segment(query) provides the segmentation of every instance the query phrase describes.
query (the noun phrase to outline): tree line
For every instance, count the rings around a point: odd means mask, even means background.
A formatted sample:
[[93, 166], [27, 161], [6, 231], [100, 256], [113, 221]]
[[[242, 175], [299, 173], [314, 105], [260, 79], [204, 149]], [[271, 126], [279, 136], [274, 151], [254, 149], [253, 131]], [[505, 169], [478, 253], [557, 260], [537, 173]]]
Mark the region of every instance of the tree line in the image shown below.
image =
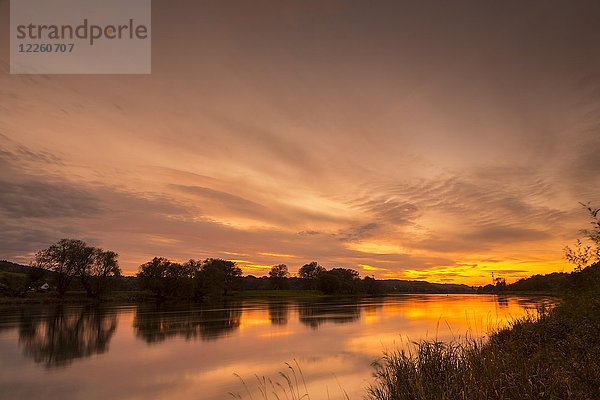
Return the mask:
[[[200, 261], [192, 259], [182, 264], [158, 257], [140, 266], [137, 276], [140, 281], [141, 287], [152, 292], [159, 298], [171, 298], [175, 297], [198, 301], [223, 297], [234, 291], [243, 290], [246, 286], [242, 280], [242, 271], [233, 261], [211, 258]], [[368, 277], [361, 279], [357, 270], [342, 268], [335, 268], [328, 270], [315, 262], [311, 262], [302, 266], [298, 273], [298, 277], [292, 277], [286, 264], [281, 264], [271, 267], [267, 278], [269, 289], [278, 290], [294, 288], [298, 290], [298, 282], [303, 290], [318, 290], [325, 294], [344, 294], [375, 293], [374, 278]], [[255, 277], [246, 277], [250, 279]]]
[[[140, 266], [136, 275], [136, 288], [149, 291], [158, 299], [176, 298], [197, 301], [226, 297], [233, 292], [248, 288], [281, 290], [290, 289], [316, 290], [326, 294], [356, 294], [360, 293], [373, 294], [378, 292], [378, 287], [374, 278], [368, 276], [362, 280], [358, 271], [346, 268], [333, 268], [328, 270], [315, 261], [306, 264], [301, 267], [296, 277], [291, 276], [286, 264], [280, 264], [272, 267], [266, 278], [242, 277], [242, 270], [235, 262], [217, 258], [209, 258], [202, 260], [191, 259], [183, 263], [175, 262], [163, 257], [156, 257]], [[19, 286], [25, 288], [35, 287], [45, 280], [49, 280], [54, 284], [57, 295], [61, 298], [72, 288], [84, 289], [89, 297], [96, 298], [108, 295], [118, 282], [123, 279], [116, 252], [87, 245], [85, 241], [74, 239], [62, 239], [46, 248], [37, 252], [26, 282]], [[252, 284], [251, 280], [261, 280], [261, 285]], [[262, 284], [266, 280], [267, 285]]]
[[208, 298], [215, 298], [226, 296], [237, 287], [238, 278], [242, 276], [242, 271], [234, 262], [221, 259], [210, 258], [203, 261], [190, 260], [182, 264], [159, 257], [155, 257], [150, 261], [140, 266], [137, 274], [141, 287], [152, 292], [157, 297], [161, 299], [175, 297], [193, 300], [202, 300]]
[[[308, 290], [318, 290], [325, 294], [353, 294], [362, 293], [373, 294], [378, 292], [375, 283], [375, 279], [371, 277], [360, 278], [359, 272], [353, 269], [345, 268], [333, 268], [329, 270], [314, 261], [302, 266], [297, 273], [302, 282], [302, 288]], [[269, 273], [269, 279], [273, 289], [288, 289], [291, 281], [289, 272], [285, 263], [272, 267]]]

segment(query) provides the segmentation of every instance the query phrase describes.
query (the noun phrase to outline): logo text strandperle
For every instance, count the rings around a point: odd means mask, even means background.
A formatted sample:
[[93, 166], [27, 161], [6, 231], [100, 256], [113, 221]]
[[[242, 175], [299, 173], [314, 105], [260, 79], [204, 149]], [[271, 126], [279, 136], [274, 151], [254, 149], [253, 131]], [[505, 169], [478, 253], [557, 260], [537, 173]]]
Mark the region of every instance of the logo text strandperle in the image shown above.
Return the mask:
[[88, 39], [90, 45], [94, 45], [94, 42], [103, 39], [113, 40], [130, 39], [144, 39], [148, 38], [148, 28], [143, 24], [135, 24], [134, 19], [129, 19], [127, 24], [113, 25], [102, 25], [90, 24], [86, 17], [81, 25], [74, 26], [69, 24], [61, 25], [41, 25], [32, 23], [17, 25], [17, 39], [24, 39], [39, 40]]

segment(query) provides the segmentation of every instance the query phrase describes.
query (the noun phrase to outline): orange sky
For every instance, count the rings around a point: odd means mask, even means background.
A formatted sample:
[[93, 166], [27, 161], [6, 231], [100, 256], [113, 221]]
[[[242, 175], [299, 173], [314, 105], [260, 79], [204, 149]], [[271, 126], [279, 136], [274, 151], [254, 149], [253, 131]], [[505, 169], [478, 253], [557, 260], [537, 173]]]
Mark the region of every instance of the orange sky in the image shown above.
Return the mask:
[[271, 264], [287, 263], [292, 271], [313, 259], [328, 267], [351, 267], [363, 275], [473, 284], [489, 283], [493, 271], [511, 281], [531, 274], [571, 269], [562, 259], [562, 246], [572, 243], [588, 221], [578, 201], [599, 203], [600, 97], [599, 6], [596, 2], [552, 3], [529, 8], [520, 2], [481, 6], [479, 2], [457, 2], [443, 9], [411, 2], [305, 1], [209, 2], [153, 1], [153, 64], [150, 76], [21, 76], [8, 74], [8, 1], [0, 0], [0, 186], [0, 258], [27, 263], [35, 251], [63, 237], [74, 237], [119, 252], [122, 268], [129, 274], [154, 255], [179, 260], [218, 257], [236, 260], [246, 273], [262, 275]]

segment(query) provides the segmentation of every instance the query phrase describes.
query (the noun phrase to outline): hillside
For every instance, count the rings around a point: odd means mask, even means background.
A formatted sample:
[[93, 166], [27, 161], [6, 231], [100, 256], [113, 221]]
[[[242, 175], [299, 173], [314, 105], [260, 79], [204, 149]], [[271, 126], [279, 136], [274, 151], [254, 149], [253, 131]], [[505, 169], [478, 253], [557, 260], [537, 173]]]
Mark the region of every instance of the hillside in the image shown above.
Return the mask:
[[5, 260], [0, 260], [0, 272], [12, 273], [21, 274], [26, 274], [35, 269], [34, 267], [22, 265], [12, 262]]
[[535, 275], [529, 278], [521, 279], [514, 283], [507, 285], [507, 290], [512, 291], [564, 291], [572, 287], [572, 273], [552, 273], [545, 275]]
[[425, 281], [393, 280], [383, 280], [378, 282], [381, 286], [384, 292], [403, 293], [439, 293], [443, 294], [462, 293], [476, 293], [476, 289], [467, 285], [459, 284], [446, 284], [432, 283]]

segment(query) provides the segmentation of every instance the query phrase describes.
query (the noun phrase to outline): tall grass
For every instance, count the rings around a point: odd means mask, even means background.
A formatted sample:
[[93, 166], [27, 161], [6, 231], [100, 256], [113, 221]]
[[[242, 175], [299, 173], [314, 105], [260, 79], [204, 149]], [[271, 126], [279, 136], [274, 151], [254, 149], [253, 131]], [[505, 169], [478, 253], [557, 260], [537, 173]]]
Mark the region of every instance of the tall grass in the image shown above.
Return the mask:
[[[240, 376], [236, 375], [243, 385], [245, 393], [229, 393], [234, 399], [265, 400], [311, 400], [303, 372], [297, 360], [294, 360], [293, 364], [285, 363], [287, 370], [278, 373], [280, 380], [273, 380], [267, 377], [255, 376], [256, 384], [256, 390], [252, 390], [251, 386]], [[347, 393], [340, 387], [343, 400], [349, 400]], [[328, 392], [325, 399], [330, 400], [331, 398]], [[257, 390], [258, 392], [256, 398], [254, 395]]]

